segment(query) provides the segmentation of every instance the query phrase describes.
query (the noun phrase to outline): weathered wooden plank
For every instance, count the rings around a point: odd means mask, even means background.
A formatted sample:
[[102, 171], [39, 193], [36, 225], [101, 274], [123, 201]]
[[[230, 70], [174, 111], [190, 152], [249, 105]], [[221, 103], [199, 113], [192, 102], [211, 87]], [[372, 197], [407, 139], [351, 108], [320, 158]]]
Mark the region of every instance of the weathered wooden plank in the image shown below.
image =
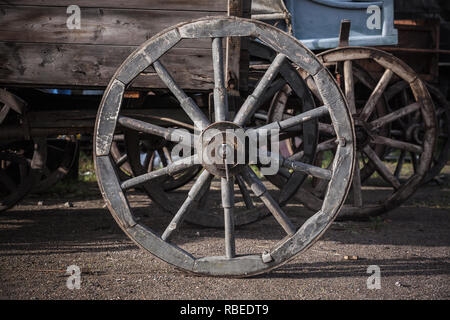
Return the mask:
[[103, 125], [96, 129], [96, 135], [95, 148], [97, 156], [105, 156], [109, 153], [115, 130], [116, 124], [125, 87], [123, 83], [115, 79], [108, 87], [105, 94], [102, 99], [98, 116]]
[[140, 224], [137, 224], [130, 228], [126, 229], [126, 231], [134, 241], [154, 255], [170, 264], [177, 266], [189, 271], [192, 269], [196, 260], [192, 255], [180, 248], [164, 241], [151, 230], [145, 226]]
[[[14, 85], [19, 84], [24, 85], [62, 87], [106, 87], [116, 70], [133, 51], [136, 47], [126, 46], [84, 45], [21, 43], [10, 43], [0, 42], [0, 83], [4, 85]], [[211, 49], [189, 49], [175, 47], [160, 59], [171, 72], [175, 80], [182, 88], [201, 89], [212, 89], [214, 84], [211, 55]], [[150, 68], [149, 73], [143, 74], [134, 80], [132, 88], [162, 88], [166, 86]]]
[[263, 262], [260, 255], [247, 255], [243, 256], [240, 256], [230, 259], [220, 256], [213, 256], [196, 259], [194, 264], [193, 271], [197, 273], [209, 275], [234, 276], [244, 276], [259, 273], [266, 269], [269, 269], [271, 265]]
[[205, 11], [212, 12], [216, 11], [221, 12], [227, 12], [227, 0], [217, 0], [213, 1], [209, 0], [198, 0], [194, 2], [183, 0], [113, 0], [115, 1], [107, 0], [79, 0], [75, 1], [71, 0], [0, 0], [0, 4], [19, 5], [45, 6], [48, 7], [61, 6], [66, 7], [75, 4], [82, 8], [100, 8], [137, 9], [159, 10], [200, 11]]
[[114, 194], [114, 197], [109, 197], [105, 199], [106, 203], [116, 220], [122, 228], [126, 228], [134, 226], [136, 223], [129, 207], [128, 202], [119, 184], [119, 180], [117, 176], [117, 173], [112, 164], [109, 156], [96, 157], [96, 167], [98, 168], [97, 173], [99, 174], [99, 178], [103, 178], [101, 188], [102, 194]]
[[[134, 10], [91, 8], [85, 8], [81, 10], [80, 29], [68, 29], [67, 20], [69, 16], [66, 12], [66, 7], [11, 6], [7, 5], [0, 5], [0, 41], [57, 43], [86, 44], [139, 45], [164, 29], [184, 21], [188, 21], [210, 15], [223, 15], [223, 13], [213, 13], [204, 11]], [[203, 47], [207, 42], [191, 42], [190, 46]]]

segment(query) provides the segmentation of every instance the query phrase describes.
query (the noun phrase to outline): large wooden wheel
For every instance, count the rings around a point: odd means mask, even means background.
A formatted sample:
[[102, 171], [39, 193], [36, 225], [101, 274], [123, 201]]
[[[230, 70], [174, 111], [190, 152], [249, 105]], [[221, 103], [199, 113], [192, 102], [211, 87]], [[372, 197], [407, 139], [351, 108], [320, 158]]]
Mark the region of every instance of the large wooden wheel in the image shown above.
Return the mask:
[[[426, 86], [412, 69], [400, 60], [385, 52], [373, 48], [353, 47], [330, 49], [317, 57], [330, 68], [341, 67], [340, 82], [345, 92], [355, 125], [357, 150], [356, 155], [356, 163], [350, 196], [338, 219], [366, 219], [371, 216], [383, 214], [398, 206], [411, 196], [419, 186], [430, 168], [436, 136], [436, 125], [433, 105]], [[325, 186], [319, 183], [298, 193], [298, 198], [314, 211], [320, 206], [325, 190]], [[369, 189], [373, 186], [372, 178], [380, 176], [384, 183], [381, 198], [375, 198]], [[368, 67], [377, 71], [381, 68], [380, 76], [374, 87], [366, 76], [362, 77], [362, 70]], [[358, 99], [361, 95], [358, 83], [372, 89], [367, 99]], [[408, 90], [411, 100], [401, 99], [397, 94]], [[406, 155], [410, 155], [411, 163], [410, 168], [402, 167]], [[390, 162], [388, 155], [399, 155], [397, 163]], [[411, 118], [415, 118], [413, 127], [405, 126]], [[333, 155], [334, 146], [324, 148]], [[314, 82], [310, 79], [307, 81], [314, 91]], [[319, 143], [318, 150], [324, 150]], [[406, 134], [395, 135], [398, 131]]]
[[[324, 233], [338, 213], [349, 189], [354, 162], [354, 134], [352, 122], [343, 96], [329, 72], [310, 51], [294, 38], [276, 28], [260, 22], [232, 17], [214, 17], [181, 24], [165, 30], [140, 46], [118, 69], [106, 90], [97, 116], [95, 134], [95, 165], [100, 188], [110, 211], [125, 233], [139, 245], [161, 259], [184, 270], [200, 274], [222, 276], [249, 276], [270, 270], [286, 262], [311, 245]], [[298, 224], [294, 224], [271, 194], [266, 185], [250, 167], [248, 159], [238, 164], [231, 155], [236, 153], [237, 131], [245, 128], [248, 121], [258, 109], [260, 100], [268, 87], [280, 74], [280, 68], [286, 65], [300, 68], [314, 79], [324, 105], [288, 119], [251, 129], [258, 136], [268, 129], [277, 129], [282, 132], [328, 113], [336, 133], [337, 148], [332, 167], [326, 169], [283, 158], [275, 151], [260, 150], [259, 156], [265, 155], [283, 167], [325, 180], [328, 187], [321, 208], [312, 216]], [[127, 86], [138, 75], [149, 66], [153, 67], [160, 78], [179, 101], [181, 107], [194, 123], [197, 135], [182, 134], [169, 128], [163, 128], [144, 121], [138, 121], [120, 114], [122, 97]], [[125, 181], [120, 180], [110, 153], [115, 130], [120, 126], [137, 132], [158, 135], [179, 144], [186, 144], [190, 149], [194, 140], [197, 153], [173, 162], [164, 168], [145, 173]], [[186, 39], [211, 39], [215, 86], [214, 91], [214, 122], [210, 122], [207, 117], [170, 75], [169, 68], [162, 64], [160, 58], [181, 40]], [[224, 77], [223, 39], [227, 37], [250, 37], [275, 51], [276, 55], [254, 90], [245, 100], [232, 119], [229, 112]], [[176, 208], [173, 216], [167, 225], [161, 226], [148, 215], [146, 219], [137, 219], [138, 210], [130, 207], [128, 196], [133, 187], [150, 183], [159, 177], [174, 174], [199, 164], [203, 169], [194, 182], [183, 194], [179, 189], [175, 194], [164, 195], [156, 182], [149, 191], [157, 203], [167, 196], [166, 201]], [[221, 211], [221, 223], [224, 227], [224, 241], [223, 252], [208, 252], [206, 240], [199, 243], [197, 237], [194, 251], [187, 250], [189, 240], [180, 236], [185, 230], [177, 232], [183, 219], [201, 211], [197, 205], [209, 189], [216, 192], [215, 203], [209, 205], [203, 213]], [[265, 248], [241, 248], [235, 238], [235, 223], [261, 215], [263, 211], [269, 211], [283, 230], [279, 238]], [[218, 143], [219, 149], [214, 149], [221, 160], [213, 162], [207, 152], [213, 143]], [[241, 191], [242, 198], [235, 197]], [[246, 153], [249, 143], [243, 148]], [[224, 133], [232, 131], [231, 136]], [[215, 197], [210, 194], [209, 201]]]

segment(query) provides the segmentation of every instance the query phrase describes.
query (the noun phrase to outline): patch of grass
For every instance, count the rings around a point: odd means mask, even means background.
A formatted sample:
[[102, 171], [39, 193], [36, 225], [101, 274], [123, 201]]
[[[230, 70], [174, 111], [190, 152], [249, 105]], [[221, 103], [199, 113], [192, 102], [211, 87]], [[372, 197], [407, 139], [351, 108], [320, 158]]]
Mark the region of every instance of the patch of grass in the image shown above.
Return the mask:
[[66, 177], [58, 182], [47, 190], [43, 190], [43, 194], [50, 194], [58, 198], [64, 197], [65, 198], [70, 198], [81, 197], [85, 198], [93, 195], [97, 196], [97, 193], [93, 190], [97, 189], [96, 177], [93, 159], [91, 154], [88, 154], [84, 152], [80, 152], [79, 162], [78, 173], [77, 179]]
[[78, 180], [78, 181], [71, 180], [66, 181], [62, 180], [57, 183], [44, 192], [53, 195], [56, 197], [72, 198], [77, 197], [85, 197], [93, 195], [92, 188], [87, 186], [86, 182]]
[[374, 217], [370, 217], [370, 228], [375, 231], [379, 231], [381, 228], [385, 223], [384, 219], [382, 217], [378, 216]]
[[80, 154], [79, 163], [79, 170], [78, 177], [79, 175], [79, 180], [85, 182], [95, 182], [97, 181], [96, 177], [94, 164], [92, 156], [92, 154], [87, 154], [81, 150]]

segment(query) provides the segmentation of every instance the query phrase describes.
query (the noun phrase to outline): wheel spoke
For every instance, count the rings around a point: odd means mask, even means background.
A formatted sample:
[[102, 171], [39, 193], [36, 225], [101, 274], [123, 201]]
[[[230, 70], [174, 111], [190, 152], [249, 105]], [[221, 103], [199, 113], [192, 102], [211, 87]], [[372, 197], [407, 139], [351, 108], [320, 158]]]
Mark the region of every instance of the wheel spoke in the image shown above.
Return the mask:
[[0, 183], [7, 189], [11, 192], [15, 191], [17, 187], [13, 180], [4, 172], [1, 169], [0, 172]]
[[362, 190], [360, 172], [359, 156], [357, 152], [356, 155], [355, 162], [355, 166], [352, 184], [353, 197], [354, 205], [357, 207], [362, 207], [363, 202], [362, 195]]
[[249, 191], [245, 185], [245, 184], [241, 176], [239, 175], [238, 174], [235, 178], [243, 198], [245, 204], [247, 209], [252, 209], [255, 207], [251, 198]]
[[312, 176], [320, 179], [331, 180], [332, 174], [332, 170], [326, 169], [309, 164], [298, 161], [291, 160], [290, 158], [287, 159], [280, 155], [272, 152], [267, 152], [267, 156], [268, 156], [274, 161], [279, 161], [279, 165], [284, 168], [291, 169], [296, 172], [302, 172], [308, 174]]
[[316, 148], [316, 152], [331, 150], [335, 149], [337, 145], [336, 144], [336, 139], [333, 138], [322, 142], [318, 144]]
[[165, 145], [162, 149], [162, 151], [164, 155], [168, 162], [168, 163], [172, 163], [173, 161], [169, 150]]
[[230, 259], [235, 256], [235, 247], [234, 224], [233, 208], [234, 206], [234, 181], [233, 177], [229, 178], [231, 179], [221, 178], [221, 188], [222, 204], [224, 211], [224, 218], [225, 240], [225, 245], [226, 257]]
[[370, 123], [371, 129], [373, 130], [381, 127], [398, 119], [402, 117], [418, 110], [422, 107], [420, 102], [415, 102], [386, 115], [375, 120], [371, 122]]
[[365, 146], [363, 150], [364, 152], [370, 160], [374, 165], [377, 171], [383, 178], [384, 179], [394, 187], [394, 189], [399, 189], [401, 185], [401, 184], [397, 178], [393, 175], [378, 156], [373, 149], [368, 146]]
[[411, 159], [413, 166], [414, 173], [417, 173], [418, 165], [417, 155], [415, 153], [411, 152], [410, 153]]
[[162, 127], [139, 120], [123, 116], [118, 117], [118, 122], [123, 126], [130, 129], [149, 134], [160, 136], [167, 140], [187, 146], [192, 146], [194, 142], [194, 136], [186, 131], [177, 129], [167, 128]]
[[267, 101], [273, 98], [274, 95], [280, 90], [281, 90], [286, 83], [286, 82], [283, 78], [279, 78], [274, 81], [273, 82], [271, 85], [265, 92], [259, 103], [259, 105], [262, 105]]
[[320, 122], [319, 121], [318, 126], [319, 132], [328, 134], [334, 136], [336, 135], [333, 125]]
[[249, 95], [236, 115], [234, 121], [237, 125], [243, 126], [246, 122], [255, 112], [259, 107], [261, 98], [264, 94], [266, 90], [278, 74], [278, 72], [286, 58], [284, 54], [279, 53], [274, 59], [270, 66], [265, 73], [261, 79], [251, 95]]
[[181, 106], [186, 113], [193, 122], [195, 126], [201, 130], [207, 127], [210, 123], [206, 116], [195, 103], [192, 98], [188, 97], [184, 91], [178, 86], [166, 68], [162, 65], [160, 61], [156, 61], [152, 64], [155, 70], [161, 79], [171, 91], [179, 101]]
[[167, 240], [173, 231], [176, 230], [179, 225], [182, 221], [183, 217], [192, 209], [194, 202], [198, 201], [198, 200], [203, 194], [206, 191], [204, 186], [208, 186], [209, 182], [212, 178], [212, 175], [208, 171], [204, 170], [200, 175], [197, 180], [193, 185], [186, 199], [173, 218], [168, 226], [165, 230], [161, 237], [163, 240]]
[[297, 97], [302, 98], [306, 96], [304, 95], [309, 95], [310, 93], [306, 84], [302, 77], [300, 75], [298, 71], [289, 63], [285, 61], [282, 66], [280, 70], [280, 73], [289, 85], [293, 92], [294, 91], [297, 96]]
[[128, 157], [126, 153], [124, 154], [118, 159], [117, 159], [116, 163], [117, 167], [120, 167], [127, 161]]
[[10, 109], [8, 105], [3, 105], [3, 106], [0, 111], [0, 125], [3, 122], [9, 112]]
[[393, 75], [393, 73], [390, 69], [386, 69], [369, 98], [366, 103], [362, 111], [361, 112], [360, 117], [363, 121], [367, 121], [372, 113], [375, 107], [383, 93], [390, 81]]
[[403, 149], [400, 154], [400, 156], [397, 162], [397, 165], [394, 174], [394, 176], [398, 179], [401, 173], [401, 172], [403, 165], [406, 153], [405, 149], [404, 151]]
[[214, 38], [212, 41], [212, 52], [214, 75], [214, 102], [215, 122], [228, 120], [228, 105], [227, 92], [225, 86], [224, 66], [223, 57], [223, 51], [222, 38]]
[[372, 138], [373, 143], [378, 144], [386, 145], [387, 146], [398, 149], [412, 152], [420, 154], [423, 152], [423, 148], [419, 145], [414, 144], [401, 141], [381, 136], [377, 135], [373, 135]]
[[205, 190], [203, 194], [198, 201], [198, 206], [196, 207], [200, 210], [206, 209], [205, 208], [208, 201], [206, 200], [208, 200], [211, 187], [211, 181], [210, 179], [205, 187]]
[[384, 94], [387, 100], [389, 101], [389, 100], [400, 92], [404, 90], [409, 87], [409, 83], [403, 80], [401, 80], [392, 85], [386, 90]]
[[328, 169], [326, 169], [301, 162], [297, 161], [293, 161], [280, 157], [281, 162], [280, 165], [285, 168], [292, 169], [293, 171], [306, 173], [314, 177], [321, 179], [327, 180], [331, 180], [332, 175], [332, 171]]
[[347, 59], [344, 63], [344, 79], [345, 93], [349, 107], [351, 114], [356, 114], [355, 96], [354, 93], [354, 82], [352, 66], [352, 61]]
[[154, 179], [162, 176], [169, 175], [171, 176], [175, 174], [190, 168], [194, 166], [197, 162], [196, 155], [188, 157], [173, 162], [165, 167], [137, 176], [125, 181], [121, 185], [121, 189], [126, 190], [132, 188]]
[[153, 167], [154, 157], [155, 151], [153, 150], [150, 151], [145, 154], [145, 156], [143, 166], [147, 173], [153, 171]]
[[281, 131], [286, 130], [290, 128], [305, 122], [322, 116], [328, 114], [328, 108], [325, 106], [321, 106], [308, 111], [307, 111], [295, 116], [293, 116], [285, 120], [273, 122], [255, 129], [255, 131], [262, 130], [266, 130], [277, 129]]
[[251, 169], [247, 165], [242, 171], [242, 177], [253, 192], [255, 196], [261, 199], [265, 205], [269, 210], [277, 221], [285, 231], [289, 235], [294, 235], [296, 231], [295, 227], [283, 211], [269, 193], [264, 185], [261, 181]]
[[157, 152], [157, 153], [159, 156], [162, 166], [165, 167], [168, 165], [168, 161], [164, 152], [162, 149], [158, 149]]

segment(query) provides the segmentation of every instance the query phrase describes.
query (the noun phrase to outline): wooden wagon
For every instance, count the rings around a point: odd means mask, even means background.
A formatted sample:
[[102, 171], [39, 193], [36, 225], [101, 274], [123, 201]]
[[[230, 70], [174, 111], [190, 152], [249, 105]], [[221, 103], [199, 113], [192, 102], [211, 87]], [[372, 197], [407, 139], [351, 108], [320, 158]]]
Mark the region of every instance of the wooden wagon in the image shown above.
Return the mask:
[[[268, 271], [284, 263], [313, 244], [325, 231], [340, 212], [349, 190], [354, 190], [343, 212], [352, 216], [378, 214], [396, 206], [413, 193], [430, 165], [435, 137], [435, 122], [432, 102], [424, 84], [408, 66], [385, 52], [365, 47], [346, 47], [346, 23], [340, 33], [341, 47], [315, 55], [295, 37], [285, 32], [294, 18], [281, 1], [259, 1], [252, 16], [270, 24], [251, 19], [250, 1], [198, 1], [194, 3], [176, 0], [156, 1], [79, 1], [75, 7], [67, 1], [44, 0], [40, 1], [15, 0], [0, 4], [0, 56], [5, 63], [0, 67], [1, 102], [0, 125], [3, 195], [0, 209], [10, 207], [40, 180], [48, 162], [47, 138], [54, 136], [92, 133], [97, 178], [108, 208], [124, 232], [139, 245], [163, 260], [187, 271], [202, 274], [228, 276], [246, 276]], [[264, 248], [241, 248], [237, 245], [235, 226], [244, 226], [270, 215], [275, 218], [284, 234]], [[184, 246], [182, 220], [197, 225], [224, 228], [223, 252], [189, 252]], [[394, 188], [381, 205], [363, 205], [361, 183], [376, 171]], [[403, 180], [383, 163], [384, 156], [394, 148], [414, 154], [414, 172]], [[143, 189], [154, 205], [170, 213], [164, 225], [133, 207], [129, 195]], [[300, 189], [300, 199], [313, 211], [309, 217], [292, 219], [282, 209]], [[422, 126], [401, 139], [390, 136], [404, 116], [413, 116]], [[261, 173], [275, 162], [277, 171], [262, 177]], [[382, 71], [377, 78], [367, 71], [375, 65]], [[255, 160], [246, 156], [253, 146], [257, 150]], [[267, 137], [274, 138], [279, 144], [267, 144]], [[405, 99], [390, 104], [400, 93]], [[51, 90], [69, 94], [50, 94]]]

